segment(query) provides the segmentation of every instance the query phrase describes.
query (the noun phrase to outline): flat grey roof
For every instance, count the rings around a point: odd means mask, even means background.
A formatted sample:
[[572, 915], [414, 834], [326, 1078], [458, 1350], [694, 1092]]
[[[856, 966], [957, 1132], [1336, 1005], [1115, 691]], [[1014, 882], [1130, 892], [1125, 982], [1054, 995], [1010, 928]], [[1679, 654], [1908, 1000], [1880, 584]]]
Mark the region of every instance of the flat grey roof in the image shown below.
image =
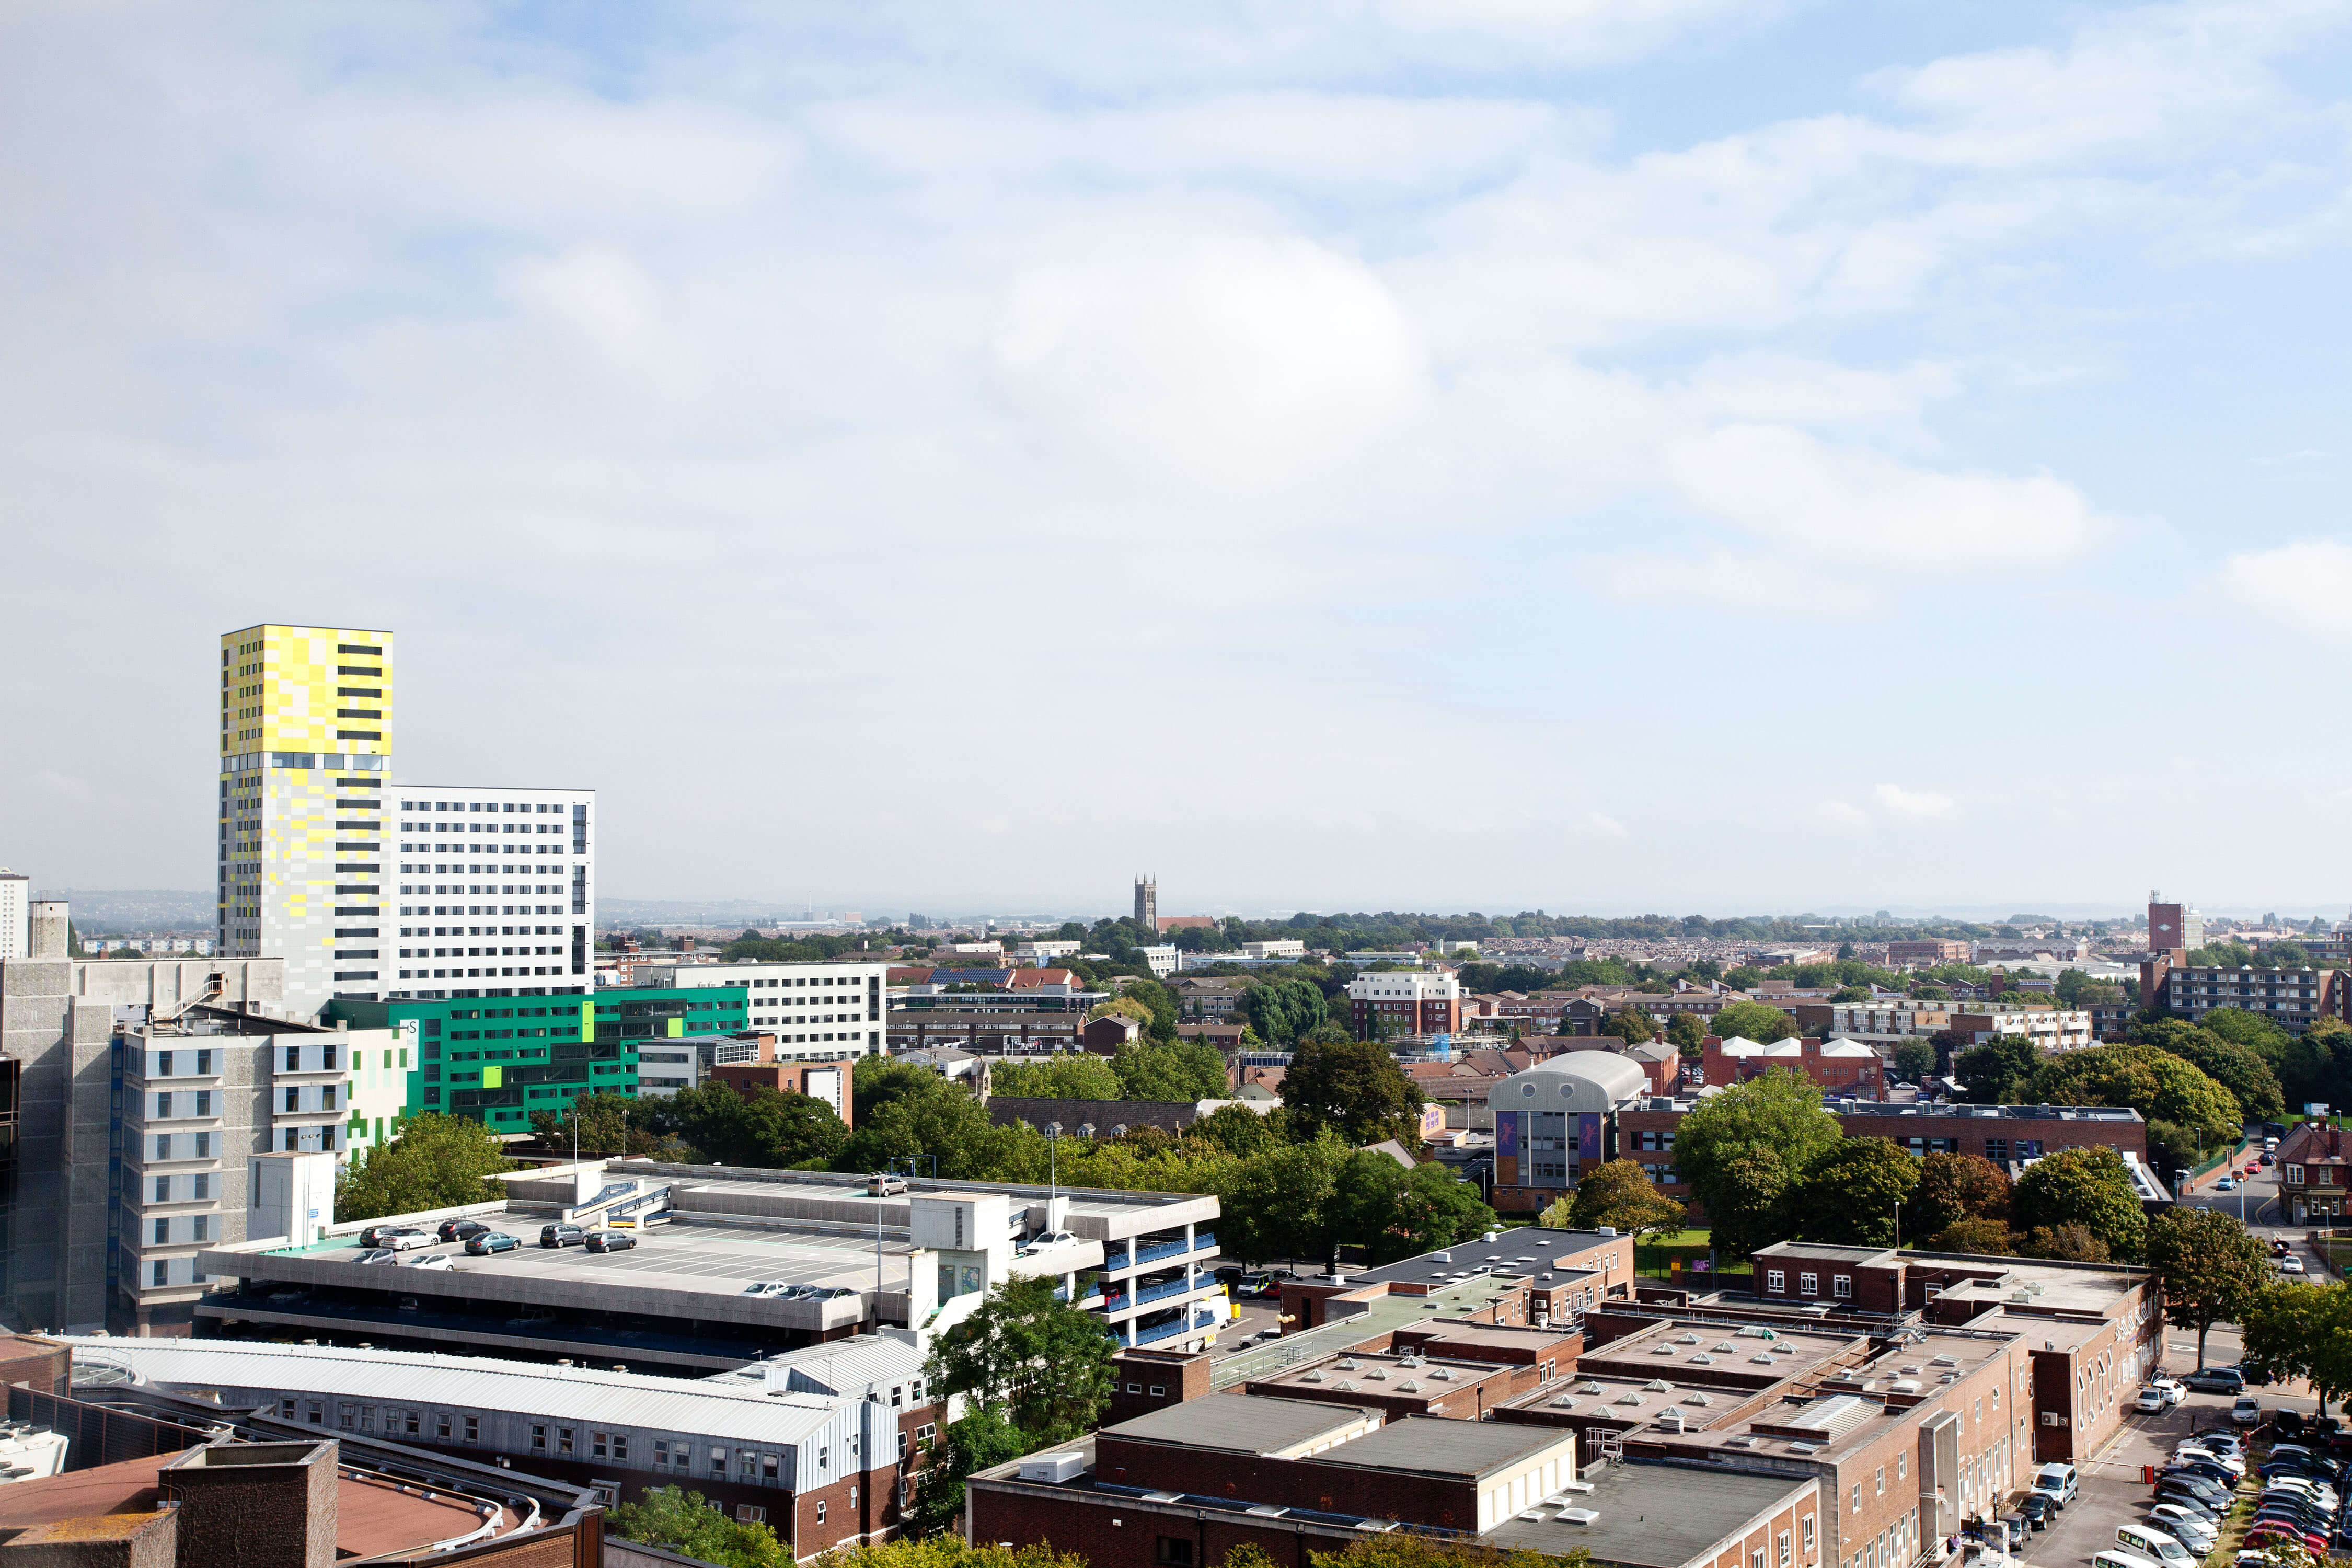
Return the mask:
[[1102, 1431], [1103, 1436], [1261, 1455], [1273, 1454], [1360, 1424], [1372, 1413], [1355, 1406], [1231, 1394], [1219, 1394], [1168, 1406]]
[[1566, 1501], [1598, 1516], [1591, 1525], [1559, 1522], [1558, 1505], [1542, 1507], [1540, 1522], [1515, 1517], [1478, 1537], [1480, 1545], [1507, 1549], [1521, 1548], [1561, 1557], [1580, 1547], [1601, 1563], [1637, 1568], [1679, 1568], [1763, 1512], [1775, 1510], [1816, 1485], [1811, 1477], [1780, 1477], [1636, 1461], [1607, 1466], [1587, 1476], [1593, 1490], [1570, 1496]]
[[1335, 1463], [1428, 1474], [1476, 1477], [1502, 1468], [1528, 1456], [1573, 1440], [1573, 1432], [1559, 1427], [1448, 1419], [1441, 1416], [1405, 1416], [1330, 1452]]
[[1458, 1273], [1525, 1274], [1554, 1268], [1558, 1260], [1580, 1255], [1611, 1240], [1593, 1231], [1525, 1226], [1502, 1232], [1493, 1244], [1475, 1239], [1349, 1277], [1350, 1283], [1429, 1283]]
[[1857, 1263], [1864, 1263], [1895, 1256], [1895, 1249], [1889, 1247], [1828, 1246], [1799, 1241], [1789, 1241], [1759, 1249], [1753, 1256], [1811, 1258]]

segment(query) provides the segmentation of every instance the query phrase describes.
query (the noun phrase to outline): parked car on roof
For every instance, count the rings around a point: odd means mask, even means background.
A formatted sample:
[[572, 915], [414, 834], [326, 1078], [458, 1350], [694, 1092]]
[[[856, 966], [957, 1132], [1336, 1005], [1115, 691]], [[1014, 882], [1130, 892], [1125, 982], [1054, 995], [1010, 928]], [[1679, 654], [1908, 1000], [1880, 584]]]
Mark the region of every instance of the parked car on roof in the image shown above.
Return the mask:
[[589, 1252], [601, 1254], [623, 1251], [634, 1248], [637, 1244], [636, 1237], [628, 1232], [600, 1229], [590, 1234], [585, 1244]]
[[455, 1218], [443, 1221], [436, 1230], [437, 1238], [444, 1242], [462, 1242], [476, 1235], [485, 1233], [494, 1228], [488, 1224], [473, 1218]]
[[488, 1232], [467, 1238], [463, 1248], [469, 1256], [485, 1256], [519, 1248], [521, 1244], [520, 1238], [504, 1232]]

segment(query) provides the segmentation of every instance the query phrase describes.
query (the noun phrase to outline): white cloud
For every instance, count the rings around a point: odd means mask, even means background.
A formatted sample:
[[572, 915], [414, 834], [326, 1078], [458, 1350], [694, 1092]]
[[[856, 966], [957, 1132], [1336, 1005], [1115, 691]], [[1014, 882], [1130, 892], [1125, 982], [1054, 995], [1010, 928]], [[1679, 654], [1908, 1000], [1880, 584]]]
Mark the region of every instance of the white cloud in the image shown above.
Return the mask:
[[1671, 444], [1664, 458], [1669, 482], [1695, 505], [1804, 557], [1830, 564], [1901, 572], [2002, 572], [2064, 564], [2084, 555], [2108, 529], [2074, 488], [2050, 476], [2018, 479], [1979, 474], [1942, 474], [1908, 468], [1873, 451], [1828, 446], [1805, 433], [1783, 426], [1729, 425]]
[[1949, 795], [1930, 792], [1907, 790], [1895, 784], [1882, 783], [1874, 788], [1874, 796], [1882, 810], [1894, 816], [1916, 820], [1948, 820], [1957, 814], [1957, 802]]
[[2267, 621], [2311, 639], [2336, 647], [2352, 642], [2352, 546], [2333, 541], [2315, 540], [2300, 542], [2266, 551], [2231, 554], [2221, 575], [2224, 592], [2240, 605]]

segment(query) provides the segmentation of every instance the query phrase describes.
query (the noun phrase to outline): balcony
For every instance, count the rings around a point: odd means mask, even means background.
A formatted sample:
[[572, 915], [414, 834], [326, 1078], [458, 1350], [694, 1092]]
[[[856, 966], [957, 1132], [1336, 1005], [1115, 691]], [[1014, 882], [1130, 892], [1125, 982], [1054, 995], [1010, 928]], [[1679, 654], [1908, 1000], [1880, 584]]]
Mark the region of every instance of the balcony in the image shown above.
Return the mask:
[[1164, 1322], [1148, 1326], [1139, 1324], [1135, 1326], [1132, 1343], [1140, 1345], [1188, 1333], [1201, 1331], [1211, 1326], [1209, 1320], [1196, 1319], [1189, 1312]]

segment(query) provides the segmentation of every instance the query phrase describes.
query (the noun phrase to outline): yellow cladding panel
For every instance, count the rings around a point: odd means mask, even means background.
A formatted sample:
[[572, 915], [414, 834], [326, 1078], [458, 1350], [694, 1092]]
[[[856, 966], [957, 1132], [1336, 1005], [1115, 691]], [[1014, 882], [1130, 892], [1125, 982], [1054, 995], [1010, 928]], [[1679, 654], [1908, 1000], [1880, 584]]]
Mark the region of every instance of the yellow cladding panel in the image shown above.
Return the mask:
[[[257, 751], [338, 752], [360, 754], [389, 754], [393, 742], [392, 634], [379, 629], [264, 625], [223, 636], [222, 748], [224, 753]], [[382, 672], [353, 676], [341, 674], [345, 666]], [[341, 738], [344, 730], [367, 731], [373, 739]], [[374, 654], [343, 653], [346, 646], [380, 649]], [[346, 707], [363, 710], [346, 718], [338, 711]]]

